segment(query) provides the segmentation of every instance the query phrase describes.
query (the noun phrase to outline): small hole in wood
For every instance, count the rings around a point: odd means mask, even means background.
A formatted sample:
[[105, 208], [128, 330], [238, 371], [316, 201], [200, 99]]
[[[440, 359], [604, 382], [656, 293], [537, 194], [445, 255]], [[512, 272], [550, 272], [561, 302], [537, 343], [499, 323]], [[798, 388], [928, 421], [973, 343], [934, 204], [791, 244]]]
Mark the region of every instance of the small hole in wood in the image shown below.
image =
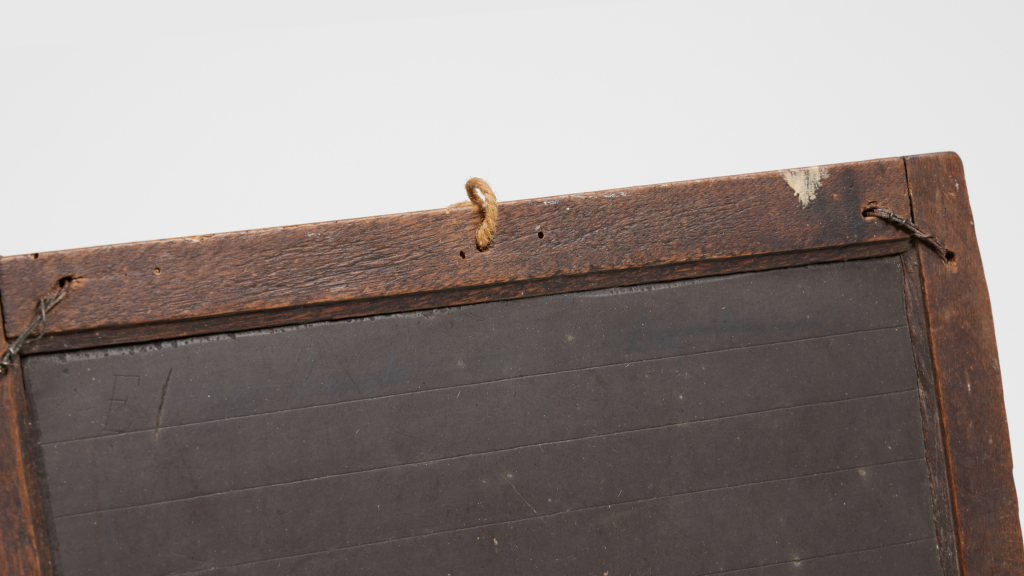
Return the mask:
[[159, 267], [155, 267], [157, 268], [154, 268], [154, 274], [158, 275], [161, 274], [161, 270]]
[[35, 253], [30, 255], [31, 259], [35, 260], [39, 258], [39, 254], [37, 253]]
[[72, 276], [67, 276], [59, 279], [58, 284], [60, 288], [64, 288], [71, 284], [76, 278]]
[[544, 237], [544, 233], [543, 231], [539, 231], [538, 234], [537, 233], [539, 239], [543, 239]]
[[465, 259], [466, 257], [465, 253], [464, 251], [460, 251], [459, 254], [460, 258]]
[[946, 262], [951, 264], [956, 262], [956, 253], [950, 250], [946, 250]]

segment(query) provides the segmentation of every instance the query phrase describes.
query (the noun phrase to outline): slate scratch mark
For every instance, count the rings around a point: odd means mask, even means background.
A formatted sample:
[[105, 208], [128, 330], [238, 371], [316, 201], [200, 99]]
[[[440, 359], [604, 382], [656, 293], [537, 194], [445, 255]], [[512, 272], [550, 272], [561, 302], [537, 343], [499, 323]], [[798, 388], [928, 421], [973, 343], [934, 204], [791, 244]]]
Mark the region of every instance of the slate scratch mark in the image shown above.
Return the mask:
[[[662, 501], [693, 494], [710, 493], [753, 485], [776, 484], [796, 479], [829, 476], [861, 469], [857, 467], [840, 469], [791, 477], [737, 484], [653, 497], [612, 504], [602, 504], [548, 513], [542, 516], [526, 517], [508, 521], [500, 521], [439, 531], [426, 534], [417, 534], [347, 546], [343, 546], [285, 556], [276, 557], [181, 572], [172, 573], [167, 576], [183, 576], [187, 574], [196, 574], [218, 568], [222, 569], [243, 566], [250, 566], [291, 559], [319, 556], [339, 551], [364, 549], [397, 542], [417, 540], [447, 534], [454, 534], [500, 526], [515, 526], [538, 518], [563, 517], [576, 513], [609, 508], [622, 509], [626, 506], [649, 502]], [[851, 553], [901, 546], [927, 540], [934, 540], [934, 535], [919, 539], [882, 545], [878, 547], [851, 551]], [[884, 463], [869, 466], [873, 468], [913, 462], [924, 462], [924, 457]], [[725, 572], [715, 572], [701, 576], [710, 576], [739, 571], [729, 570]], [[848, 553], [826, 554], [822, 557], [838, 556]], [[809, 556], [800, 561], [810, 560], [818, 558]], [[777, 564], [788, 564], [794, 561], [788, 560]]]
[[385, 374], [381, 382], [382, 385], [386, 383], [389, 377], [392, 370], [394, 364], [395, 356], [393, 352], [392, 352], [389, 359], [387, 369]]
[[165, 383], [162, 389], [159, 406], [157, 411], [155, 428], [154, 432], [154, 436], [158, 438], [160, 424], [162, 415], [162, 411], [172, 374], [174, 368], [170, 368]]
[[525, 499], [514, 485], [508, 478], [507, 476], [502, 475], [501, 477], [506, 481], [516, 494], [533, 512], [535, 516], [540, 518], [547, 525], [546, 517], [540, 515], [536, 509]]
[[[367, 397], [344, 363], [340, 365], [346, 377], [358, 394], [358, 399], [342, 400], [309, 406], [279, 409], [244, 415], [223, 417], [215, 420], [204, 420], [166, 426], [171, 427], [194, 426], [211, 422], [221, 422], [235, 419], [248, 418], [343, 404], [422, 394], [438, 390], [448, 390], [462, 388], [472, 388], [490, 385], [497, 383], [528, 378], [535, 378], [557, 374], [568, 374], [609, 367], [620, 366], [628, 367], [632, 364], [642, 364], [676, 358], [695, 358], [728, 352], [749, 349], [763, 349], [785, 344], [823, 340], [836, 337], [875, 333], [890, 330], [899, 330], [904, 328], [906, 324], [840, 333], [760, 344], [744, 345], [693, 353], [675, 354], [625, 362], [616, 362], [581, 368], [572, 368], [470, 383], [453, 385], [427, 390], [418, 390]], [[98, 435], [69, 440], [48, 442], [43, 445], [54, 445], [69, 442], [74, 442], [103, 437]], [[267, 389], [280, 388], [281, 384], [263, 387], [243, 389], [239, 394], [251, 392], [257, 389]], [[236, 398], [231, 400], [233, 406]]]
[[107, 416], [104, 426], [104, 431], [119, 433], [130, 431], [133, 423], [133, 415], [129, 408], [129, 401], [139, 384], [140, 377], [135, 375], [115, 375]]

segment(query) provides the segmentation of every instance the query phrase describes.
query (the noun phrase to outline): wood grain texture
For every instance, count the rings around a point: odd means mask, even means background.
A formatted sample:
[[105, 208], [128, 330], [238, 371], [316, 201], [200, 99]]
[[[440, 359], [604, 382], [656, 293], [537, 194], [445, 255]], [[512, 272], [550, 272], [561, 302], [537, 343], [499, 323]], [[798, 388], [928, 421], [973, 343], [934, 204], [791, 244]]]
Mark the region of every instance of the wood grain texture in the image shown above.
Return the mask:
[[813, 250], [705, 261], [554, 278], [544, 280], [513, 282], [494, 286], [457, 289], [365, 300], [345, 301], [324, 305], [255, 312], [189, 321], [149, 324], [78, 332], [49, 334], [27, 344], [22, 350], [28, 354], [81, 349], [283, 326], [401, 312], [423, 311], [446, 307], [599, 289], [792, 267], [814, 264], [862, 259], [903, 253], [910, 248], [910, 239], [902, 239]]
[[[0, 378], [0, 576], [41, 576], [49, 573], [49, 560], [36, 481], [34, 462], [29, 453], [27, 408], [24, 393], [22, 368], [20, 360], [16, 358], [14, 364]], [[0, 323], [0, 341], [5, 333]], [[6, 345], [0, 343], [0, 348], [6, 349]]]
[[[8, 323], [27, 323], [37, 301], [60, 277], [76, 277], [74, 294], [48, 318], [48, 335], [25, 348], [31, 354], [306, 323], [655, 282], [788, 267], [901, 253], [906, 273], [906, 303], [918, 370], [926, 451], [939, 554], [946, 575], [1018, 574], [1024, 566], [992, 320], [960, 161], [953, 153], [906, 158], [889, 160], [830, 166], [814, 201], [802, 209], [780, 172], [653, 186], [503, 204], [496, 246], [484, 254], [472, 249], [476, 217], [471, 209], [456, 209], [16, 257], [1, 259], [0, 286]], [[0, 525], [1, 553], [24, 562], [16, 565], [0, 555], [0, 574], [47, 574], [49, 552], [35, 488], [34, 450], [23, 447], [28, 428], [20, 365], [1, 386], [0, 430], [0, 507], [8, 517], [30, 520]], [[152, 468], [173, 478], [182, 457], [190, 468], [216, 469], [218, 458], [188, 460], [186, 451], [160, 453], [150, 423], [137, 430], [127, 411], [121, 424], [111, 420], [121, 455], [141, 462], [151, 457]], [[151, 505], [155, 500], [128, 477], [97, 475], [55, 502], [71, 515], [109, 509], [112, 494], [129, 495], [131, 505]], [[926, 247], [909, 253], [906, 235], [881, 222], [860, 218], [860, 209], [872, 201], [913, 216], [919, 226], [938, 235], [956, 255], [955, 263], [945, 265]], [[846, 557], [885, 566], [897, 544], [878, 549], [848, 550], [798, 563], [780, 559], [736, 574], [789, 574], [814, 566], [835, 574]], [[354, 551], [324, 552], [281, 561], [297, 570], [344, 563], [387, 571], [390, 552], [375, 552], [376, 543]], [[582, 547], [626, 534], [581, 516], [563, 525]], [[172, 409], [165, 413], [168, 438], [188, 430], [191, 445], [215, 451], [199, 429], [207, 420], [190, 421]], [[231, 472], [231, 478], [258, 482], [295, 482], [288, 474], [321, 474], [326, 471], [270, 467]], [[52, 461], [70, 471], [113, 454], [65, 451]], [[416, 550], [429, 555], [469, 543], [458, 536], [437, 536]], [[228, 573], [264, 574], [293, 573], [270, 562], [223, 569]], [[558, 563], [562, 552], [534, 542], [537, 562]], [[937, 541], [922, 539], [901, 545], [930, 559]], [[328, 427], [356, 413], [340, 409], [318, 424]], [[161, 498], [203, 498], [209, 491], [161, 495]], [[505, 412], [495, 403], [487, 418], [497, 422]], [[502, 558], [497, 571], [526, 566]], [[908, 573], [899, 563], [888, 562], [891, 574]], [[908, 177], [913, 197], [912, 212], [907, 197]], [[236, 435], [259, 436], [259, 432], [239, 430]], [[622, 512], [649, 519], [650, 512]], [[393, 410], [410, 410], [397, 399]], [[388, 550], [408, 549], [406, 541]], [[8, 444], [5, 433], [22, 442]], [[276, 451], [294, 449], [285, 442]], [[937, 474], [946, 465], [948, 477]]]
[[998, 358], [989, 299], [961, 161], [955, 153], [907, 157], [906, 163], [916, 225], [940, 238], [956, 256], [949, 264], [924, 247], [918, 247], [929, 338], [945, 437], [963, 576], [1018, 575], [1024, 572], [1024, 556]]
[[804, 206], [787, 180], [807, 172], [782, 171], [504, 203], [494, 243], [486, 253], [475, 250], [473, 235], [479, 216], [471, 207], [326, 223], [4, 258], [0, 273], [5, 319], [14, 332], [23, 328], [31, 319], [34, 303], [61, 278], [74, 277], [72, 292], [48, 318], [47, 331], [55, 335], [258, 313], [273, 313], [286, 309], [390, 298], [409, 298], [422, 293], [502, 286], [515, 282], [545, 281], [597, 273], [626, 272], [644, 268], [888, 242], [907, 236], [882, 222], [866, 221], [859, 213], [868, 202], [875, 201], [905, 212], [909, 209], [902, 158], [825, 166], [814, 173], [826, 176]]
[[920, 262], [916, 251], [909, 251], [901, 254], [904, 271], [907, 316], [911, 335], [917, 374], [927, 460], [932, 491], [933, 510], [935, 515], [936, 533], [943, 568], [945, 576], [957, 576], [961, 575], [949, 484], [946, 452], [938, 401], [938, 393], [928, 336], [923, 294], [920, 275]]

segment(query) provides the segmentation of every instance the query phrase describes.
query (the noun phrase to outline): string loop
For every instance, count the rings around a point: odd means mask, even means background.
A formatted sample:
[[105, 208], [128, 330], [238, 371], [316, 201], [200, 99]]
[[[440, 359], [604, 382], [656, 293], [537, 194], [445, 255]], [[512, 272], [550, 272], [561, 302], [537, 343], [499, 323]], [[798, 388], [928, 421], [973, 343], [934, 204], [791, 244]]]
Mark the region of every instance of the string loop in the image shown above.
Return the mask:
[[478, 207], [484, 217], [476, 232], [476, 243], [478, 251], [485, 251], [491, 246], [496, 229], [497, 211], [497, 205], [496, 196], [487, 182], [480, 178], [470, 178], [465, 185], [467, 194], [471, 202]]

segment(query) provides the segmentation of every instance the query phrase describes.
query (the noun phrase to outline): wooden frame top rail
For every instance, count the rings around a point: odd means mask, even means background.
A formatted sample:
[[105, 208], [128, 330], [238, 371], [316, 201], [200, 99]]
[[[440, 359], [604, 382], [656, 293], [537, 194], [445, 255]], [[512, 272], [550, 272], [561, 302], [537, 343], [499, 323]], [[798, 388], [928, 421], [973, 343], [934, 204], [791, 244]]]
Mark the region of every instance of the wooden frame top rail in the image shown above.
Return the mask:
[[557, 292], [896, 253], [909, 248], [906, 232], [860, 214], [871, 201], [903, 214], [911, 213], [904, 159], [887, 159], [692, 181], [504, 203], [500, 205], [499, 227], [492, 248], [482, 253], [475, 248], [473, 232], [480, 218], [474, 206], [352, 220], [7, 257], [0, 260], [3, 318], [8, 336], [21, 333], [36, 313], [39, 299], [52, 292], [61, 279], [72, 279], [71, 292], [46, 319], [46, 336], [23, 349], [26, 353], [71, 349], [331, 319]]

